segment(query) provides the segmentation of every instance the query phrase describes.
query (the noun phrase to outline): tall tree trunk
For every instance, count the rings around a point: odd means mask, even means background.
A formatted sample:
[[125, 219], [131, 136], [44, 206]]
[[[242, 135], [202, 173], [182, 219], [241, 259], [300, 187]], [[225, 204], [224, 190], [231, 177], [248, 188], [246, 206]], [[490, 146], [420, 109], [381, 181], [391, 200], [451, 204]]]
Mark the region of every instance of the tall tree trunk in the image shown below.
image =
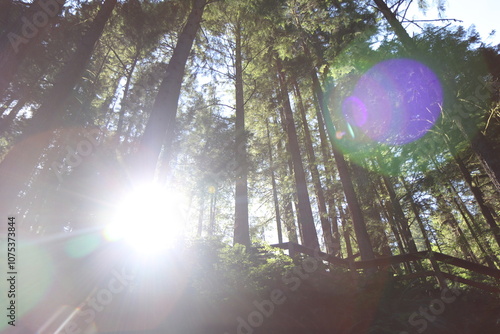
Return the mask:
[[374, 259], [374, 255], [369, 236], [367, 231], [365, 222], [357, 196], [355, 192], [348, 166], [343, 154], [337, 146], [335, 136], [335, 128], [332, 121], [329, 109], [324, 99], [323, 91], [320, 84], [315, 70], [313, 69], [311, 73], [313, 85], [313, 88], [318, 100], [320, 109], [324, 119], [332, 147], [333, 154], [337, 167], [344, 192], [352, 219], [353, 224], [359, 247], [362, 260]]
[[[19, 18], [11, 30], [3, 34], [0, 38], [0, 96], [4, 96], [3, 95], [17, 72], [20, 65], [29, 53], [32, 48], [38, 43], [43, 32], [52, 26], [52, 23], [56, 21], [63, 8], [65, 1], [61, 0], [50, 2], [37, 0], [33, 2], [27, 10]], [[40, 18], [46, 18], [46, 24], [36, 25], [32, 23], [39, 22]], [[32, 24], [30, 27], [27, 22]]]
[[423, 237], [424, 241], [425, 244], [428, 251], [432, 251], [432, 247], [426, 230], [423, 222], [420, 216], [420, 211], [413, 197], [412, 191], [404, 179], [405, 178], [401, 178], [401, 181], [407, 193], [407, 196], [409, 200], [412, 211], [419, 226], [419, 228]]
[[339, 256], [341, 248], [340, 243], [340, 234], [338, 224], [338, 217], [334, 214], [336, 211], [336, 205], [333, 179], [336, 174], [332, 165], [331, 156], [331, 150], [329, 146], [328, 139], [326, 132], [325, 126], [317, 98], [313, 91], [312, 97], [313, 96], [316, 117], [318, 124], [318, 129], [320, 141], [320, 145], [322, 156], [322, 160], [326, 173], [325, 177], [327, 186], [326, 194], [328, 206], [329, 217], [331, 220], [331, 224], [333, 239], [333, 256]]
[[410, 253], [414, 253], [418, 252], [415, 242], [410, 229], [407, 217], [404, 213], [391, 181], [387, 175], [381, 175], [389, 195], [392, 206], [393, 206], [395, 219], [397, 224], [401, 227], [402, 235], [408, 245], [408, 249]]
[[[297, 232], [297, 225], [295, 221], [294, 204], [296, 208], [297, 206], [296, 192], [290, 192], [289, 187], [285, 185], [282, 190], [284, 193], [283, 197], [284, 205], [283, 207], [284, 211], [284, 217], [283, 221], [287, 231], [288, 240], [295, 243], [299, 244], [299, 235], [301, 231]], [[284, 182], [289, 179], [288, 175], [293, 175], [293, 164], [289, 155], [286, 159], [286, 165], [281, 170], [281, 175], [283, 175], [280, 182], [283, 186]], [[288, 149], [284, 150], [282, 140], [278, 140], [277, 147], [277, 152], [282, 152], [286, 151], [288, 154], [289, 150], [288, 143], [285, 144]], [[279, 108], [279, 114], [282, 120], [284, 119], [283, 108]], [[286, 133], [286, 129], [285, 124], [281, 122], [283, 133]], [[275, 118], [275, 126], [277, 123], [277, 119]], [[300, 235], [301, 239], [303, 237]]]
[[344, 239], [346, 246], [346, 250], [347, 256], [348, 258], [352, 258], [354, 254], [352, 249], [350, 233], [350, 228], [347, 220], [347, 216], [339, 202], [338, 206], [339, 216], [340, 214], [342, 228]]
[[288, 139], [288, 146], [292, 157], [296, 191], [298, 202], [298, 222], [302, 229], [303, 239], [304, 246], [314, 249], [319, 249], [319, 244], [313, 217], [309, 197], [306, 180], [306, 176], [301, 158], [300, 149], [292, 111], [289, 99], [285, 74], [282, 69], [281, 61], [277, 57], [276, 59], [281, 95], [281, 100], [283, 104], [284, 123], [286, 127], [286, 131]]
[[244, 92], [243, 81], [241, 26], [238, 18], [235, 28], [235, 97], [236, 107], [235, 130], [235, 158], [237, 166], [236, 171], [235, 202], [235, 215], [234, 238], [234, 244], [238, 243], [246, 246], [250, 246], [248, 211], [248, 179], [247, 146], [245, 127]]
[[375, 5], [380, 11], [383, 15], [402, 43], [409, 53], [416, 54], [418, 50], [415, 43], [401, 24], [394, 13], [393, 13], [384, 0], [374, 0]]
[[381, 223], [382, 219], [380, 210], [373, 202], [375, 189], [373, 179], [365, 167], [354, 163], [351, 167], [354, 180], [358, 190], [359, 195], [359, 199], [364, 208], [365, 217], [372, 231], [371, 240], [373, 244], [374, 251], [379, 251], [382, 256], [391, 256], [392, 254], [388, 242], [384, 227]]
[[199, 29], [204, 9], [207, 2], [206, 0], [192, 0], [192, 5], [191, 10], [184, 27], [178, 38], [176, 45], [155, 99], [151, 113], [144, 131], [139, 149], [136, 158], [136, 169], [137, 177], [144, 180], [153, 180], [159, 156], [164, 145], [164, 154], [170, 155], [171, 145], [174, 138], [175, 124], [179, 97], [186, 64], [195, 37]]
[[23, 186], [29, 179], [39, 159], [52, 140], [52, 131], [63, 122], [65, 110], [65, 104], [79, 80], [89, 61], [95, 45], [100, 37], [109, 18], [118, 0], [106, 0], [103, 4], [89, 28], [78, 45], [75, 52], [70, 60], [58, 74], [54, 85], [45, 97], [40, 107], [35, 113], [24, 130], [19, 142], [6, 156], [0, 165], [0, 188], [2, 192], [0, 203], [1, 212], [12, 212], [16, 198]]
[[[394, 220], [394, 215], [390, 211], [388, 207], [388, 203], [384, 203], [376, 187], [374, 185], [373, 190], [376, 197], [380, 207], [383, 215], [386, 219], [396, 240], [396, 243], [400, 254], [404, 254], [406, 253], [405, 249], [405, 245], [402, 240], [401, 236], [401, 232], [398, 230], [398, 226]], [[412, 272], [410, 262], [403, 262], [404, 270], [409, 274]], [[378, 184], [382, 188], [382, 184]]]
[[443, 194], [439, 194], [436, 198], [442, 215], [442, 224], [450, 226], [452, 231], [455, 236], [457, 244], [459, 247], [464, 257], [469, 261], [479, 263], [469, 244], [465, 235], [460, 227], [458, 222], [452, 212], [444, 198]]
[[294, 213], [292, 196], [291, 194], [287, 194], [284, 199], [285, 200], [284, 213], [284, 224], [287, 230], [287, 236], [289, 241], [299, 244], [299, 240], [297, 230], [297, 225], [295, 222], [295, 217]]
[[311, 172], [312, 179], [318, 206], [318, 210], [323, 233], [324, 240], [327, 251], [330, 254], [335, 254], [331, 224], [327, 210], [325, 197], [322, 186], [319, 173], [317, 166], [317, 162], [312, 142], [312, 139], [301, 94], [297, 83], [295, 80], [293, 84], [295, 95], [296, 95], [298, 107], [304, 132], [304, 137], [307, 155], [309, 162], [309, 168]]
[[414, 200], [412, 191], [405, 181], [402, 176], [401, 181], [407, 193], [411, 207], [411, 208], [419, 226], [425, 244], [430, 256], [429, 260], [430, 260], [432, 268], [436, 272], [436, 276], [437, 282], [442, 288], [446, 288], [446, 283], [444, 278], [441, 272], [439, 265], [435, 259], [434, 259], [432, 247], [426, 230], [423, 222], [420, 216], [419, 208], [418, 207]]
[[271, 179], [273, 198], [276, 219], [278, 238], [278, 243], [281, 244], [283, 243], [282, 232], [281, 217], [280, 212], [280, 208], [278, 196], [277, 187], [274, 169], [274, 163], [270, 132], [269, 127], [269, 122], [266, 117], [266, 131], [268, 148], [269, 158], [270, 167], [269, 167], [271, 175]]

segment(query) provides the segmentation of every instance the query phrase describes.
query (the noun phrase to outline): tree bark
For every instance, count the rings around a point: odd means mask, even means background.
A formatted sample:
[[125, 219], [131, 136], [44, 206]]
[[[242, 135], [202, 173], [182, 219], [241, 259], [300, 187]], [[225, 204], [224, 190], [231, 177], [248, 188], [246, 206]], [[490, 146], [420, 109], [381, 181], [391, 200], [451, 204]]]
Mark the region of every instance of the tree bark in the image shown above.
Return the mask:
[[248, 212], [248, 179], [247, 144], [245, 126], [244, 94], [243, 81], [242, 53], [241, 32], [241, 26], [238, 18], [235, 28], [235, 98], [236, 106], [235, 129], [235, 148], [236, 172], [235, 199], [235, 215], [234, 238], [234, 244], [241, 244], [250, 247], [250, 242]]
[[349, 258], [353, 257], [353, 251], [351, 243], [350, 234], [350, 229], [348, 225], [347, 216], [344, 211], [340, 204], [339, 203], [338, 209], [341, 220], [341, 223], [343, 232], [344, 240], [346, 245], [346, 249], [347, 257]]
[[[283, 196], [284, 206], [283, 205], [284, 213], [283, 212], [284, 217], [283, 221], [287, 231], [288, 240], [297, 244], [299, 243], [299, 234], [301, 234], [297, 232], [297, 226], [295, 218], [294, 204], [296, 208], [297, 206], [296, 194], [290, 192], [288, 187], [286, 187], [285, 192]], [[283, 177], [280, 184], [284, 184], [284, 180], [287, 180], [289, 175], [293, 175], [293, 165], [291, 161], [291, 158], [287, 157], [287, 161], [286, 165], [282, 169]], [[281, 140], [278, 141], [277, 150], [279, 152], [283, 152], [283, 144]], [[286, 129], [283, 123], [282, 125], [284, 133], [286, 133]], [[284, 117], [280, 111], [280, 115], [283, 120]]]
[[375, 182], [368, 171], [365, 167], [357, 164], [352, 164], [351, 169], [356, 186], [358, 190], [360, 203], [363, 205], [364, 211], [364, 215], [371, 232], [371, 240], [374, 251], [378, 251], [381, 256], [391, 256], [392, 254], [384, 228], [381, 223], [382, 219], [380, 209], [374, 203]]
[[333, 239], [333, 256], [339, 256], [341, 252], [340, 235], [338, 224], [338, 217], [334, 214], [336, 211], [335, 195], [333, 187], [334, 186], [333, 181], [335, 174], [331, 159], [331, 150], [329, 146], [324, 123], [316, 96], [313, 91], [313, 97], [320, 140], [320, 144], [322, 156], [322, 160], [327, 175], [325, 175], [327, 187], [326, 195], [327, 199], [329, 216], [331, 220], [331, 224]]
[[415, 202], [413, 195], [409, 187], [403, 178], [401, 178], [402, 183], [407, 193], [412, 210], [416, 220], [418, 224], [427, 249], [430, 253], [430, 259], [431, 265], [436, 274], [437, 283], [442, 287], [440, 288], [446, 288], [446, 282], [444, 278], [441, 273], [441, 270], [438, 263], [433, 257], [432, 248], [428, 235], [423, 222], [420, 216], [419, 208]]
[[393, 206], [395, 219], [397, 224], [401, 227], [402, 235], [406, 242], [410, 253], [414, 253], [418, 252], [416, 245], [409, 226], [407, 217], [404, 213], [391, 181], [388, 176], [382, 174], [382, 178], [389, 195], [392, 206]]
[[442, 214], [442, 224], [450, 226], [452, 231], [455, 236], [457, 244], [459, 247], [464, 257], [469, 261], [479, 263], [469, 244], [465, 235], [460, 227], [458, 222], [448, 206], [442, 194], [439, 194], [436, 198]]
[[328, 107], [324, 101], [323, 91], [321, 87], [315, 69], [311, 73], [313, 84], [313, 88], [318, 100], [320, 109], [325, 121], [325, 123], [332, 146], [332, 150], [339, 174], [353, 223], [354, 229], [358, 243], [362, 260], [374, 259], [374, 254], [362, 212], [354, 188], [349, 170], [343, 154], [339, 149], [335, 141], [335, 130]]
[[[400, 254], [406, 254], [405, 245], [402, 240], [400, 230], [399, 232], [398, 227], [395, 222], [393, 216], [388, 207], [388, 203], [383, 203], [382, 199], [376, 187], [374, 187], [373, 190], [379, 204], [382, 210], [382, 213], [386, 219], [396, 240], [396, 243]], [[403, 262], [404, 269], [408, 274], [412, 273], [410, 262]], [[379, 187], [383, 187], [380, 181], [379, 183]]]
[[276, 220], [277, 227], [278, 241], [279, 245], [283, 243], [282, 232], [281, 218], [280, 213], [280, 208], [277, 190], [276, 177], [275, 179], [274, 164], [273, 153], [270, 134], [269, 127], [269, 122], [266, 117], [266, 131], [268, 148], [270, 167], [269, 167], [271, 175], [271, 179], [273, 198]]
[[331, 225], [327, 210], [325, 197], [322, 186], [319, 172], [317, 166], [317, 162], [312, 142], [311, 135], [306, 116], [306, 113], [301, 94], [296, 80], [293, 85], [294, 86], [294, 90], [297, 100], [302, 126], [303, 126], [305, 143], [307, 155], [309, 162], [309, 167], [311, 174], [318, 207], [325, 245], [328, 253], [331, 254], [335, 254], [334, 243]]
[[401, 24], [394, 13], [393, 13], [384, 0], [374, 0], [375, 4], [396, 34], [401, 41], [403, 45], [409, 53], [416, 54], [418, 50], [413, 39], [409, 36], [407, 32]]
[[63, 123], [65, 111], [64, 107], [74, 88], [78, 82], [90, 59], [96, 43], [100, 37], [109, 18], [118, 0], [106, 0], [103, 4], [89, 28], [79, 43], [75, 52], [70, 60], [57, 76], [54, 85], [46, 95], [40, 107], [29, 121], [18, 142], [6, 156], [0, 165], [0, 187], [2, 191], [0, 201], [0, 208], [6, 210], [0, 212], [13, 212], [16, 199], [23, 186], [30, 178], [33, 170], [37, 168], [38, 162], [44, 151], [49, 145], [53, 137], [52, 131]]
[[308, 192], [305, 173], [300, 153], [300, 149], [292, 111], [288, 95], [288, 90], [285, 75], [282, 69], [281, 61], [276, 57], [276, 63], [278, 72], [281, 100], [283, 104], [283, 112], [284, 116], [283, 123], [285, 124], [288, 141], [288, 146], [292, 157], [296, 191], [298, 202], [298, 222], [301, 227], [303, 238], [303, 245], [312, 249], [319, 249], [319, 244], [313, 217]]
[[155, 171], [159, 156], [164, 145], [165, 154], [169, 155], [174, 137], [175, 124], [179, 97], [186, 64], [195, 37], [199, 29], [204, 9], [207, 2], [206, 0], [193, 0], [191, 10], [184, 27], [179, 36], [171, 58], [167, 67], [165, 75], [161, 83], [153, 105], [152, 111], [147, 123], [136, 158], [135, 170], [138, 178], [144, 181], [151, 181], [154, 177]]

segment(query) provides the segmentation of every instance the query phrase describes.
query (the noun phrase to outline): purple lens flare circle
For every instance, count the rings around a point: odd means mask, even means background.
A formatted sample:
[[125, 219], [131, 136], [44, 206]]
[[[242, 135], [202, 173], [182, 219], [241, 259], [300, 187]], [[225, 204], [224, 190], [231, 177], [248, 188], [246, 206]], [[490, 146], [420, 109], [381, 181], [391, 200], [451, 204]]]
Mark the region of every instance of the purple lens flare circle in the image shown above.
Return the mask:
[[443, 101], [443, 94], [440, 82], [435, 74], [428, 67], [417, 61], [409, 59], [391, 59], [379, 63], [363, 74], [357, 83], [351, 95], [342, 102], [342, 112], [347, 122], [358, 129], [372, 140], [382, 143], [400, 145], [407, 144], [420, 138], [428, 132], [439, 118]]

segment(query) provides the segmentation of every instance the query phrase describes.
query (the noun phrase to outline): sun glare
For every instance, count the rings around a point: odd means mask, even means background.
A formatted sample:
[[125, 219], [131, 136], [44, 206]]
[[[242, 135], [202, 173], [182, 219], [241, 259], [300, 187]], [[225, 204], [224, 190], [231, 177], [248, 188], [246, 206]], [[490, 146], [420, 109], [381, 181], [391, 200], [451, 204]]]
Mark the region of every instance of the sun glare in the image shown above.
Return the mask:
[[104, 232], [107, 239], [111, 241], [123, 240], [137, 251], [146, 254], [150, 254], [171, 248], [174, 244], [182, 235], [184, 223], [183, 214], [183, 208], [181, 196], [157, 185], [149, 185], [137, 187], [124, 197], [122, 201], [117, 205], [115, 214], [110, 223], [106, 228]]

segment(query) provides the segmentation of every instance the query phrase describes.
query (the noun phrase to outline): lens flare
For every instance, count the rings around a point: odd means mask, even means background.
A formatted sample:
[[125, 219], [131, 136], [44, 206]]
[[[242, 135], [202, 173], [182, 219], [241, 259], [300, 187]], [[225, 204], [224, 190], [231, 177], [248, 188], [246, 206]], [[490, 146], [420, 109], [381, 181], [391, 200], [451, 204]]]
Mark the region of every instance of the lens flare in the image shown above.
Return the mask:
[[134, 189], [117, 205], [116, 212], [111, 222], [104, 230], [104, 236], [110, 241], [123, 240], [137, 251], [144, 254], [153, 254], [173, 247], [176, 241], [181, 238], [185, 218], [183, 214], [185, 207], [182, 200], [182, 195], [153, 184], [138, 186]]
[[374, 141], [386, 144], [403, 145], [416, 140], [425, 135], [439, 117], [443, 100], [442, 88], [436, 75], [426, 66], [414, 60], [408, 59], [390, 59], [382, 62], [374, 66], [359, 79], [351, 95], [342, 102], [342, 113], [348, 123], [356, 127], [360, 131]]

